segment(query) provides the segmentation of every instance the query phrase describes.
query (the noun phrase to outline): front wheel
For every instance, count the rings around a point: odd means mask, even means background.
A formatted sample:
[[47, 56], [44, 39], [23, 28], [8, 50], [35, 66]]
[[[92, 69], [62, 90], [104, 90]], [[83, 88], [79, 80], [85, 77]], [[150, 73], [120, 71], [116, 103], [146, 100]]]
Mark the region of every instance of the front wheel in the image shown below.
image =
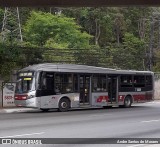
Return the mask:
[[126, 108], [131, 107], [132, 101], [131, 97], [127, 96], [124, 101], [124, 107]]
[[62, 98], [59, 102], [59, 106], [58, 110], [61, 112], [63, 112], [68, 111], [68, 110], [70, 107], [70, 101], [66, 98]]

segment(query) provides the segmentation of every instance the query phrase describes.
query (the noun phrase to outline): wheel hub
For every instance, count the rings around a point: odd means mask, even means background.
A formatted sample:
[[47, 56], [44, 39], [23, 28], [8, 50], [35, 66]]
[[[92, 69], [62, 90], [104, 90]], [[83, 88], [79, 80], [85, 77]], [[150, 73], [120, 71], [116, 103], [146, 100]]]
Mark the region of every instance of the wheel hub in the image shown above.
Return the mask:
[[62, 108], [66, 108], [67, 107], [67, 103], [66, 102], [62, 102], [61, 105]]

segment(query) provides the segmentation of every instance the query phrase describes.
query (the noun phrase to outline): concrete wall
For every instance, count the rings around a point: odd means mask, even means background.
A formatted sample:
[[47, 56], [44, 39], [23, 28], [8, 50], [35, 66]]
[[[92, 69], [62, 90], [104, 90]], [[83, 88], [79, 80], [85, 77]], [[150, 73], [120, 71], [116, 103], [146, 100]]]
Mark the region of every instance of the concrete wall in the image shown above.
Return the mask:
[[154, 86], [155, 86], [154, 99], [156, 100], [160, 100], [160, 73], [155, 73], [155, 81]]
[[160, 79], [156, 80], [155, 81], [155, 88], [154, 99], [159, 100], [160, 100]]

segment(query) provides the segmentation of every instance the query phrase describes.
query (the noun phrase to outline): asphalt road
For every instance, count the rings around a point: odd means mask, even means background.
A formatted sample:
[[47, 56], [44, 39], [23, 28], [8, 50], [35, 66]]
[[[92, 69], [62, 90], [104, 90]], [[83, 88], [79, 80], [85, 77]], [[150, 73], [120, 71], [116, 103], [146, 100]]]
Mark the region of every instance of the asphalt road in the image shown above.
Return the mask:
[[[70, 138], [70, 143], [97, 143], [106, 143], [106, 138], [114, 138], [112, 139], [124, 138], [124, 142], [128, 138], [160, 138], [160, 101], [156, 102], [153, 102], [135, 105], [130, 108], [119, 108], [117, 107], [104, 109], [80, 110], [73, 110], [66, 112], [58, 112], [54, 110], [49, 112], [42, 112], [38, 110], [27, 110], [22, 112], [6, 113], [0, 113], [0, 138], [66, 138]], [[141, 146], [144, 144], [127, 144], [125, 146], [132, 147]], [[76, 142], [74, 138], [82, 138]], [[98, 146], [107, 146], [101, 144], [97, 145]], [[53, 145], [56, 146], [64, 146], [62, 145]], [[85, 146], [91, 146], [89, 145], [82, 145]], [[86, 139], [84, 138], [90, 138], [92, 139]], [[147, 146], [151, 146], [149, 143]], [[160, 145], [154, 145], [159, 147]], [[124, 147], [124, 145], [119, 145]], [[48, 146], [53, 146], [52, 144]], [[95, 138], [94, 141], [92, 138]], [[64, 139], [62, 139], [63, 143]], [[92, 145], [93, 147], [96, 145]]]

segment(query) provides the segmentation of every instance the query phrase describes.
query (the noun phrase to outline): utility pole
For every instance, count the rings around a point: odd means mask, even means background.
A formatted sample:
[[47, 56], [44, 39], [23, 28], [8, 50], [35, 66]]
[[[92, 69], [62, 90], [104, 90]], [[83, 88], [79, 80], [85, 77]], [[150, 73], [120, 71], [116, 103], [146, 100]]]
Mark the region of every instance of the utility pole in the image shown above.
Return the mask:
[[21, 26], [20, 20], [19, 11], [18, 7], [8, 8], [10, 7], [5, 7], [5, 9], [3, 21], [1, 36], [3, 42], [10, 41], [10, 42], [12, 46], [13, 41], [19, 43], [23, 41]]

